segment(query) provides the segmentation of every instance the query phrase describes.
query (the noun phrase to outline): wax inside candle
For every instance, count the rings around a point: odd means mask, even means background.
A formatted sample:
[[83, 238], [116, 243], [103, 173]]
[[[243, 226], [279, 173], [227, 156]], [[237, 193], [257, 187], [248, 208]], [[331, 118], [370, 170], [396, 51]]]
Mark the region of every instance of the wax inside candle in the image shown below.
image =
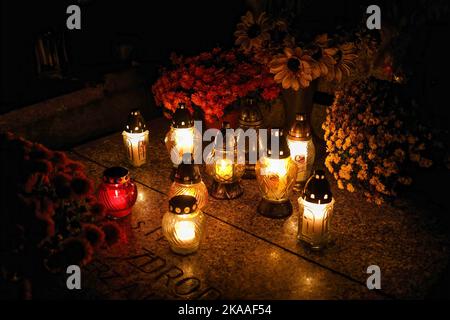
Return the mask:
[[216, 163], [215, 169], [216, 171], [217, 176], [225, 180], [230, 179], [233, 175], [233, 162], [229, 159], [219, 159]]
[[195, 224], [191, 221], [180, 221], [175, 224], [175, 235], [178, 240], [186, 242], [194, 240], [196, 235], [195, 228]]

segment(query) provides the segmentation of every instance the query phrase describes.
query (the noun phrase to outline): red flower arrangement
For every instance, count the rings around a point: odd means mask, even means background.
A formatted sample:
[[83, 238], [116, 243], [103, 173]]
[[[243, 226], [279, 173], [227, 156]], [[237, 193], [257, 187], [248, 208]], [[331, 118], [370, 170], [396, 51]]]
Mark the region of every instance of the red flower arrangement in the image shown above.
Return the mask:
[[279, 96], [281, 89], [275, 82], [266, 65], [256, 62], [253, 58], [235, 50], [224, 51], [218, 47], [209, 52], [205, 52], [193, 57], [186, 58], [172, 54], [172, 68], [163, 70], [162, 75], [152, 87], [152, 91], [157, 105], [162, 105], [166, 110], [165, 115], [169, 118], [180, 102], [184, 102], [192, 112], [200, 111], [207, 122], [211, 122], [222, 117], [228, 107], [238, 102], [240, 99], [251, 95], [269, 103]]
[[[89, 263], [95, 250], [103, 246], [115, 244], [124, 239], [124, 234], [116, 223], [107, 221], [104, 216], [104, 209], [94, 196], [92, 180], [88, 179], [81, 164], [71, 160], [64, 153], [52, 151], [40, 144], [33, 143], [8, 133], [0, 135], [0, 183], [1, 187], [0, 200], [1, 205], [0, 216], [0, 250], [2, 259], [0, 259], [0, 283], [8, 283], [21, 279], [30, 286], [35, 280], [41, 281], [45, 273], [60, 271], [73, 264], [83, 266]], [[31, 296], [29, 291], [26, 296]]]

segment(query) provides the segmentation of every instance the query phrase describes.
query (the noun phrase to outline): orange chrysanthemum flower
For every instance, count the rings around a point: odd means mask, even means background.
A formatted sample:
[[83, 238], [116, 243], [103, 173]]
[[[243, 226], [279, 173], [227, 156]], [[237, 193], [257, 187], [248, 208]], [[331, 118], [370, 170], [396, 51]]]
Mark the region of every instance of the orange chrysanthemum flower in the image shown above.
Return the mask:
[[298, 47], [294, 49], [288, 48], [284, 48], [284, 53], [276, 56], [270, 63], [270, 72], [275, 74], [274, 78], [277, 83], [281, 83], [284, 89], [292, 88], [293, 90], [298, 91], [299, 89], [308, 87], [310, 83], [313, 79], [311, 73], [311, 68], [310, 63], [312, 59], [309, 55], [305, 54], [301, 48]]

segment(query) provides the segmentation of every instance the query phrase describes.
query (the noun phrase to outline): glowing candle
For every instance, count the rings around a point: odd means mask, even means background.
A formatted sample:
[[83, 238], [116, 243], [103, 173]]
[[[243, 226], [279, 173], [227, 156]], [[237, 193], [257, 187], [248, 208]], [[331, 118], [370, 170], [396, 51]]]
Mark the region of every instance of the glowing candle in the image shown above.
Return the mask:
[[[169, 199], [175, 196], [180, 195], [186, 195], [193, 196], [196, 198], [198, 206], [200, 210], [207, 204], [208, 200], [208, 192], [206, 186], [202, 180], [198, 166], [193, 163], [192, 155], [185, 154], [185, 161], [179, 165], [177, 169], [174, 177], [174, 181], [169, 190]], [[190, 161], [186, 160], [190, 159]]]
[[135, 167], [139, 167], [146, 163], [147, 159], [147, 149], [148, 145], [149, 133], [146, 127], [145, 121], [141, 115], [139, 110], [133, 110], [130, 114], [125, 129], [122, 134], [127, 157], [130, 163]]
[[180, 103], [177, 109], [173, 115], [171, 126], [169, 131], [166, 135], [165, 140], [166, 147], [174, 167], [171, 174], [171, 179], [173, 180], [177, 166], [181, 163], [184, 155], [188, 153], [195, 156], [196, 150], [201, 143], [197, 140], [199, 140], [198, 134], [194, 126], [194, 121], [189, 111], [184, 103]]
[[215, 167], [216, 173], [217, 176], [221, 179], [226, 180], [230, 179], [233, 175], [233, 163], [231, 160], [227, 159], [219, 159], [216, 163]]
[[180, 221], [175, 224], [175, 237], [180, 241], [185, 243], [194, 240], [196, 236], [195, 229], [196, 228], [195, 224], [191, 221]]
[[98, 191], [98, 199], [106, 208], [108, 216], [112, 218], [122, 218], [130, 214], [133, 207], [137, 199], [138, 194], [136, 185], [134, 183], [130, 178], [128, 170], [122, 167], [112, 167], [104, 171], [103, 179], [103, 183], [100, 184]]
[[[255, 169], [258, 186], [262, 195], [262, 199], [259, 204], [257, 209], [260, 214], [269, 217], [276, 218], [280, 218], [288, 216], [292, 213], [292, 205], [289, 199], [295, 180], [297, 169], [296, 164], [292, 161], [287, 143], [282, 130], [277, 129], [271, 131], [270, 143], [267, 147], [267, 154], [261, 157], [257, 163]], [[278, 143], [279, 147], [275, 153], [275, 144]]]
[[293, 124], [289, 132], [287, 139], [290, 150], [292, 160], [296, 163], [298, 168], [296, 182], [294, 189], [300, 192], [302, 184], [310, 177], [315, 158], [315, 149], [312, 137], [310, 125], [306, 118], [306, 115], [301, 113], [296, 115], [296, 119]]
[[184, 195], [179, 195], [169, 199], [169, 211], [164, 214], [162, 224], [163, 234], [169, 243], [171, 250], [176, 253], [186, 255], [197, 251], [202, 237], [204, 225], [204, 215], [198, 207], [195, 197]]
[[330, 236], [329, 232], [334, 203], [328, 181], [326, 180], [324, 171], [320, 170], [316, 170], [312, 177], [307, 181], [303, 194], [299, 199], [300, 216], [299, 223], [299, 239], [307, 243], [314, 249], [320, 249], [328, 243]]
[[211, 189], [211, 194], [214, 198], [222, 200], [227, 199], [234, 199], [242, 195], [244, 191], [240, 181], [245, 172], [246, 167], [245, 162], [239, 163], [237, 159], [237, 143], [234, 135], [227, 135], [227, 131], [231, 128], [229, 123], [224, 122], [221, 131], [219, 131], [215, 138], [214, 147], [207, 159], [206, 171], [214, 180]]

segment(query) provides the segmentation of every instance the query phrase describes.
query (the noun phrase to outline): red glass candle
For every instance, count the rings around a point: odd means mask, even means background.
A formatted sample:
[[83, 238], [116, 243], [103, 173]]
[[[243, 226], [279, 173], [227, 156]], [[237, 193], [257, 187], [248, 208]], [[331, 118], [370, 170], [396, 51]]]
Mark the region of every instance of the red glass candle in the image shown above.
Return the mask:
[[131, 210], [137, 199], [137, 187], [130, 177], [129, 172], [126, 168], [120, 167], [112, 167], [104, 171], [102, 184], [99, 186], [98, 193], [98, 199], [106, 208], [108, 216], [117, 219], [122, 218], [130, 214]]

